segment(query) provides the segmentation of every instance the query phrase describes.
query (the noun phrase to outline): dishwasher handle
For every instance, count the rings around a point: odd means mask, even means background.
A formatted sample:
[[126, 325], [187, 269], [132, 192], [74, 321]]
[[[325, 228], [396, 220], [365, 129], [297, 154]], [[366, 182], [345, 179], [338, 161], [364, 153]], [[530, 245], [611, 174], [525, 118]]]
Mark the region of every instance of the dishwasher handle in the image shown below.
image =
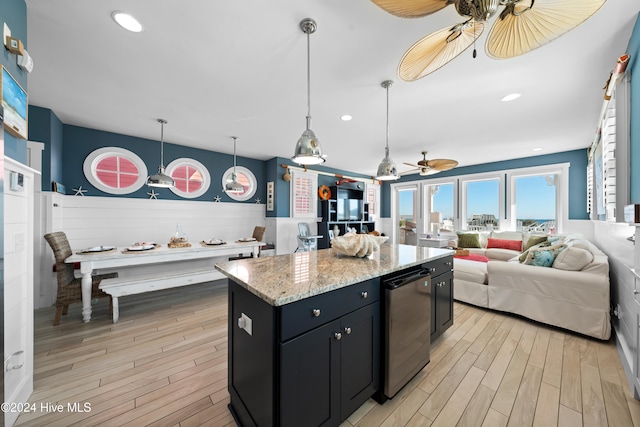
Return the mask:
[[402, 286], [408, 283], [410, 283], [420, 279], [428, 279], [430, 276], [430, 272], [427, 268], [416, 272], [408, 276], [395, 279], [393, 279], [385, 283], [385, 286], [390, 289], [394, 289]]

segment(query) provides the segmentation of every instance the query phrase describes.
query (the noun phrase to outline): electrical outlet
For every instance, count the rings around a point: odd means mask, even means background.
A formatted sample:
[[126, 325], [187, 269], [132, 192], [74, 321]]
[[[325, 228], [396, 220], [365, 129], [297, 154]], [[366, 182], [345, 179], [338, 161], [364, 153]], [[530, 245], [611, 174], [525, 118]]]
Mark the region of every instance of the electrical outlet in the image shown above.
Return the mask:
[[7, 36], [11, 36], [11, 31], [6, 22], [4, 24], [3, 37], [2, 44], [6, 46], [6, 44]]

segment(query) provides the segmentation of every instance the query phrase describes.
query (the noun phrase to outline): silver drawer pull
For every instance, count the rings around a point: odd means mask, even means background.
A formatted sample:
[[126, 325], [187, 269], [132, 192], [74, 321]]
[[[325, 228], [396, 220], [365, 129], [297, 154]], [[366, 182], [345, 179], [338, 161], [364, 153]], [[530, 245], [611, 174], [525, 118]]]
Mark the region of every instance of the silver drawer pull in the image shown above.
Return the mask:
[[314, 317], [319, 317], [321, 313], [321, 310], [319, 309], [314, 309], [313, 308], [312, 313]]
[[364, 299], [368, 298], [368, 292], [366, 291], [362, 291], [361, 293], [361, 297]]
[[350, 327], [346, 327], [345, 326], [344, 331], [347, 335], [351, 334], [352, 331]]
[[334, 332], [334, 338], [337, 340], [341, 340], [342, 338], [342, 334], [340, 332], [336, 332], [335, 334]]
[[428, 270], [430, 270], [430, 272], [435, 272], [436, 271], [436, 267], [432, 267]]
[[447, 284], [443, 281], [444, 282], [439, 282], [437, 286], [440, 287], [446, 286], [444, 285]]
[[444, 265], [451, 266], [454, 264], [450, 261], [444, 263], [446, 264]]

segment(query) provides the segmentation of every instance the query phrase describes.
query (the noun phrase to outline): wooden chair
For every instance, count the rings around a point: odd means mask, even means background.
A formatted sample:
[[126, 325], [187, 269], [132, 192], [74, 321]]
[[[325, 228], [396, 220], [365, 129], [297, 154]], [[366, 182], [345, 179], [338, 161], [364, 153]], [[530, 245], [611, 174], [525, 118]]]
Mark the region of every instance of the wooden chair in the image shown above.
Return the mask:
[[[261, 226], [256, 226], [253, 231], [252, 238], [254, 238], [258, 241], [263, 241], [264, 236], [266, 228], [267, 227]], [[251, 252], [250, 255], [239, 254], [238, 256], [229, 257], [229, 260], [236, 260], [248, 258], [253, 258], [253, 252]], [[260, 247], [258, 250], [258, 258], [260, 255]]]
[[[74, 277], [74, 265], [63, 262], [66, 258], [73, 255], [65, 232], [56, 232], [45, 234], [44, 237], [52, 249], [56, 263], [57, 279], [58, 285], [56, 303], [56, 311], [53, 325], [59, 325], [62, 314], [66, 315], [68, 311], [68, 306], [73, 303], [82, 302], [81, 278]], [[101, 291], [98, 287], [100, 283], [103, 279], [114, 278], [119, 275], [115, 273], [100, 274], [92, 276], [92, 290], [91, 299], [111, 296]], [[111, 298], [110, 300], [110, 310], [111, 308]]]

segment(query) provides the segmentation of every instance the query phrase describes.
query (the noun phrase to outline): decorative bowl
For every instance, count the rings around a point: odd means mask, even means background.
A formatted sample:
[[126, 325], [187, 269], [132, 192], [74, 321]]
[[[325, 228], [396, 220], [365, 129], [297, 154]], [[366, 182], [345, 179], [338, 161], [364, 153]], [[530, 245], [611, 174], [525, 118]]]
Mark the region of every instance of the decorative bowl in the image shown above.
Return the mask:
[[331, 245], [334, 250], [340, 254], [350, 256], [363, 258], [362, 257], [370, 256], [374, 251], [379, 249], [380, 244], [384, 243], [388, 238], [388, 236], [378, 236], [367, 234], [346, 233], [345, 235], [336, 237], [331, 241]]

